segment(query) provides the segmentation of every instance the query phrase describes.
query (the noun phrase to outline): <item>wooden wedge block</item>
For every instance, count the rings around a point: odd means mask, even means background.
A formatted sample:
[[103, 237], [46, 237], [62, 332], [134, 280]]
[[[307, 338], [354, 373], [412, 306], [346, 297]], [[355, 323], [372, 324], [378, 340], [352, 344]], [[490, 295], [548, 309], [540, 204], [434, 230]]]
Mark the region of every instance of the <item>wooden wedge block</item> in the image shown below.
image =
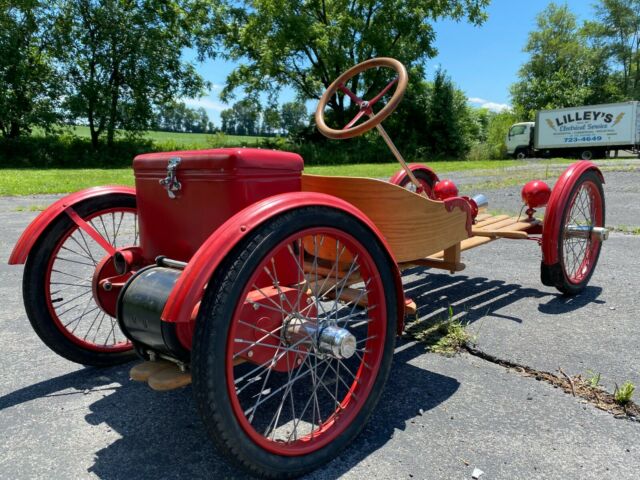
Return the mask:
[[148, 383], [151, 388], [158, 391], [167, 391], [183, 387], [191, 383], [191, 372], [181, 372], [175, 364], [173, 368], [169, 368], [158, 371], [150, 376], [148, 380]]
[[148, 381], [149, 377], [154, 374], [160, 371], [169, 368], [176, 366], [170, 362], [162, 360], [157, 361], [145, 361], [134, 366], [130, 370], [130, 379], [136, 381]]
[[415, 316], [417, 312], [417, 307], [416, 302], [409, 298], [405, 298], [405, 316], [407, 316], [411, 315]]

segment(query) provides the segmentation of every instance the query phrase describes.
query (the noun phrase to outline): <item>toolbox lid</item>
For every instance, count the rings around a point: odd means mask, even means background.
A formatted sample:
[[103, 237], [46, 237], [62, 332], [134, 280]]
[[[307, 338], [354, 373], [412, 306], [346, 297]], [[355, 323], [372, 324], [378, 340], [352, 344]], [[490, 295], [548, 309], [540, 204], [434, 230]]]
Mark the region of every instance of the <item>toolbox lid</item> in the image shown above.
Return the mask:
[[181, 159], [179, 170], [210, 170], [259, 169], [293, 171], [301, 171], [303, 167], [303, 160], [300, 155], [289, 152], [252, 148], [220, 148], [215, 149], [180, 151], [143, 154], [135, 157], [133, 167], [135, 171], [148, 170], [166, 170], [169, 160], [176, 157]]

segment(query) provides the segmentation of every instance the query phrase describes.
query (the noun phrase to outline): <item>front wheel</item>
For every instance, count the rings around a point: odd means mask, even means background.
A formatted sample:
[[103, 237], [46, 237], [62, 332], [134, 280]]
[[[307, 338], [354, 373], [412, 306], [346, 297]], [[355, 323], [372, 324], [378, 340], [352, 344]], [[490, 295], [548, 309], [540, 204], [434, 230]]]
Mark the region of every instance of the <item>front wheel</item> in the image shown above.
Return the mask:
[[372, 232], [353, 217], [331, 208], [308, 207], [289, 212], [258, 228], [232, 252], [209, 283], [197, 318], [192, 355], [193, 386], [196, 403], [205, 424], [217, 447], [237, 464], [254, 475], [270, 478], [295, 477], [321, 466], [343, 451], [360, 431], [376, 405], [390, 370], [398, 311], [390, 260]]
[[563, 207], [562, 223], [559, 233], [558, 244], [560, 264], [560, 272], [555, 285], [558, 290], [567, 295], [574, 295], [582, 291], [588, 283], [596, 266], [602, 245], [602, 241], [590, 233], [594, 227], [604, 227], [605, 217], [605, 202], [601, 178], [594, 171], [587, 171], [580, 176], [573, 186], [567, 202]]
[[[111, 258], [99, 243], [79, 227], [66, 213], [62, 213], [48, 228], [32, 249], [26, 262], [23, 280], [23, 296], [27, 315], [32, 326], [43, 342], [56, 353], [76, 363], [95, 366], [110, 366], [131, 360], [134, 356], [132, 344], [127, 340], [119, 329], [115, 317], [115, 305], [118, 292], [115, 288], [109, 292], [97, 289], [96, 282], [103, 276], [115, 275]], [[72, 207], [76, 214], [107, 243], [116, 248], [138, 245], [138, 228], [135, 196], [124, 194], [107, 194], [86, 200]]]

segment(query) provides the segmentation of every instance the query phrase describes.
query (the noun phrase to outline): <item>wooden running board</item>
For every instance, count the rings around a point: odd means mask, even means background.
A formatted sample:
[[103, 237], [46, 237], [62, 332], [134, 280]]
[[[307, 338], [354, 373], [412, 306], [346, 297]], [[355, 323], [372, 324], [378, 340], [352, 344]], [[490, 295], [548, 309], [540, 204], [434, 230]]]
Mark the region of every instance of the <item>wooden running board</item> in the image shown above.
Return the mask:
[[[481, 214], [476, 218], [476, 222], [472, 228], [473, 236], [460, 242], [460, 251], [464, 251], [490, 242], [499, 238], [508, 238], [521, 239], [528, 238], [526, 231], [537, 224], [526, 221], [519, 221], [518, 218], [514, 218], [504, 215], [491, 216], [487, 214]], [[427, 258], [438, 260], [444, 258], [444, 251], [441, 251]]]

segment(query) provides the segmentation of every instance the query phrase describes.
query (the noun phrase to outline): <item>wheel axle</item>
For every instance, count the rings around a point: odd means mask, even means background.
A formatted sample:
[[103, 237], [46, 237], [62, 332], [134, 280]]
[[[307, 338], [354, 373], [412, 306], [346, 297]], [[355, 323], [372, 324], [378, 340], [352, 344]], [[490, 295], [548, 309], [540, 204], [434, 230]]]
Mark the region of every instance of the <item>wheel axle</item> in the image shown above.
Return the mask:
[[288, 343], [300, 343], [308, 345], [315, 345], [318, 351], [332, 356], [339, 359], [347, 359], [354, 355], [356, 348], [356, 337], [346, 329], [331, 325], [325, 326], [320, 325], [295, 317], [288, 321], [285, 330], [285, 338]]
[[577, 225], [568, 225], [565, 230], [565, 235], [570, 238], [591, 238], [592, 240], [603, 241], [607, 240], [609, 235], [609, 231], [607, 228], [601, 227], [581, 226]]

